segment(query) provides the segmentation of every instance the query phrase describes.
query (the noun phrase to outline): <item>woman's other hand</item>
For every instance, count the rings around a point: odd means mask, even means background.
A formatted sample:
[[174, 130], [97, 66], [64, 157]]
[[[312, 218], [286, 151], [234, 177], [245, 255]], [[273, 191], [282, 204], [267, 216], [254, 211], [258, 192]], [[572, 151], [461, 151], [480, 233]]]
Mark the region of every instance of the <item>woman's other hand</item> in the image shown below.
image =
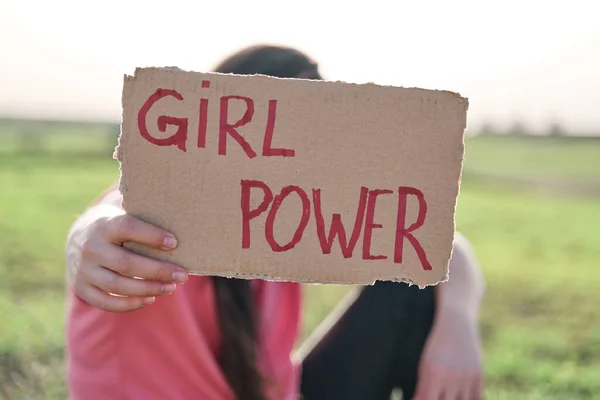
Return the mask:
[[483, 354], [478, 322], [479, 311], [485, 288], [485, 282], [473, 249], [469, 241], [458, 232], [455, 237], [455, 243], [449, 267], [450, 272], [449, 281], [438, 284], [436, 288], [436, 310], [433, 327], [427, 340], [420, 362], [418, 384], [415, 400], [479, 400], [483, 398], [484, 391], [483, 372]]
[[415, 400], [482, 400], [484, 391], [483, 372], [482, 349], [477, 323], [470, 319], [466, 321], [460, 313], [454, 316], [445, 313], [436, 323], [428, 339], [422, 356], [418, 373], [418, 385]]

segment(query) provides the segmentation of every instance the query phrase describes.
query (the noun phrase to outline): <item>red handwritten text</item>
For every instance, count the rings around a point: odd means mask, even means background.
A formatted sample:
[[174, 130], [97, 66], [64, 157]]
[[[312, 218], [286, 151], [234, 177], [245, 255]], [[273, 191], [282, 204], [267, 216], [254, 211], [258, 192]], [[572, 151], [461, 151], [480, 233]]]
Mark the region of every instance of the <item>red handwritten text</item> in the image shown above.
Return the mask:
[[[349, 239], [340, 214], [333, 214], [330, 227], [327, 234], [321, 203], [321, 189], [312, 189], [313, 206], [317, 237], [323, 254], [331, 254], [334, 238], [338, 237], [343, 258], [351, 258], [355, 247], [362, 231], [363, 235], [362, 260], [381, 260], [389, 258], [384, 255], [371, 255], [372, 230], [378, 228], [382, 228], [383, 224], [374, 222], [377, 196], [397, 194], [398, 198], [398, 210], [395, 225], [395, 239], [393, 259], [394, 263], [402, 263], [403, 259], [405, 239], [412, 245], [425, 271], [432, 269], [422, 245], [413, 233], [424, 224], [427, 212], [427, 206], [423, 193], [416, 188], [408, 187], [399, 187], [396, 191], [390, 190], [370, 190], [365, 187], [361, 187], [355, 220]], [[268, 185], [261, 181], [255, 180], [241, 180], [242, 245], [243, 249], [250, 248], [250, 222], [268, 210], [267, 217], [265, 221], [265, 239], [274, 252], [285, 252], [295, 247], [301, 240], [310, 218], [311, 208], [309, 197], [303, 189], [297, 186], [291, 185], [282, 188], [280, 194], [274, 196]], [[278, 243], [274, 236], [274, 222], [281, 204], [292, 193], [298, 196], [301, 201], [301, 219], [292, 238], [285, 244]], [[418, 215], [416, 221], [406, 227], [406, 217], [408, 196], [415, 196], [418, 201]], [[251, 201], [252, 189], [262, 190], [262, 200], [256, 208], [251, 209]]]
[[[252, 123], [255, 112], [255, 101], [250, 97], [235, 95], [229, 95], [219, 97], [218, 128], [218, 155], [227, 155], [228, 138], [230, 138], [240, 146], [249, 159], [254, 159], [258, 154], [240, 132], [240, 128]], [[188, 130], [189, 118], [162, 115], [158, 117], [156, 124], [159, 131], [163, 133], [167, 131], [167, 125], [177, 126], [176, 132], [167, 138], [156, 138], [149, 133], [147, 118], [148, 114], [154, 105], [165, 97], [171, 97], [179, 101], [184, 101], [183, 97], [179, 92], [169, 89], [158, 89], [145, 101], [138, 113], [138, 126], [140, 134], [146, 141], [158, 146], [175, 146], [183, 152], [187, 151]], [[262, 156], [267, 157], [279, 156], [284, 157], [295, 157], [295, 151], [291, 149], [273, 147], [273, 139], [276, 121], [277, 109], [277, 100], [269, 100], [267, 106], [267, 115], [263, 137]], [[200, 98], [198, 108], [198, 123], [197, 148], [205, 148], [209, 115], [209, 98]], [[238, 121], [229, 121], [230, 104], [234, 102], [242, 102], [245, 107], [244, 115]], [[203, 81], [201, 87], [210, 89], [210, 81]]]

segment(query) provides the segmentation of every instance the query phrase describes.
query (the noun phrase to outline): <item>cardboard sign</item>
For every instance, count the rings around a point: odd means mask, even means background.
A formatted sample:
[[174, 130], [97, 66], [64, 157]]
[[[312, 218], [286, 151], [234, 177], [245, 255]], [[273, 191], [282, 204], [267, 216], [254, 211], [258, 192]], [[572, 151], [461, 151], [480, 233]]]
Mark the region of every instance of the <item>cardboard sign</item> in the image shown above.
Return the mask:
[[127, 246], [143, 254], [177, 263], [194, 274], [323, 283], [370, 284], [377, 280], [408, 281], [422, 286], [435, 284], [446, 279], [455, 230], [454, 216], [462, 167], [468, 100], [452, 92], [358, 84], [191, 72], [176, 69], [144, 68], [124, 78], [122, 130], [116, 156], [121, 164], [120, 189], [124, 197], [123, 206], [128, 213], [175, 233], [180, 246], [172, 253], [155, 251], [131, 243]]

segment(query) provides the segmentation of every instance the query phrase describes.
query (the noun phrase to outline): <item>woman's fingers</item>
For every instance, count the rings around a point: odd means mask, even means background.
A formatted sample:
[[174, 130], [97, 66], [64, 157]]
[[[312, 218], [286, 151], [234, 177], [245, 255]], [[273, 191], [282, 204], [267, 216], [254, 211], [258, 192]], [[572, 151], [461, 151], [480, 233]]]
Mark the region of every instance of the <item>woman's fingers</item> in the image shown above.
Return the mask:
[[155, 301], [155, 297], [123, 297], [112, 295], [92, 285], [86, 285], [81, 293], [78, 293], [79, 297], [95, 307], [108, 312], [124, 312], [136, 310], [153, 303]]
[[134, 242], [157, 249], [168, 250], [176, 247], [176, 240], [170, 233], [129, 215], [124, 214], [97, 221], [94, 225], [92, 234], [81, 245], [80, 262], [74, 285], [77, 295], [90, 304], [105, 311], [116, 312], [132, 311], [153, 303], [156, 296], [169, 294], [175, 291], [176, 287], [175, 283], [184, 283], [187, 279], [188, 275], [186, 270], [176, 265], [140, 255], [123, 247], [123, 242]]
[[175, 291], [176, 285], [172, 283], [164, 283], [134, 278], [118, 274], [104, 267], [98, 267], [90, 270], [88, 278], [89, 283], [106, 292], [121, 296], [146, 297], [151, 297], [169, 294]]
[[165, 250], [171, 250], [175, 248], [177, 244], [175, 237], [167, 231], [127, 214], [123, 214], [109, 219], [106, 223], [105, 229], [108, 240], [116, 244], [120, 245], [124, 242], [133, 242], [148, 246], [153, 248]]
[[98, 244], [94, 257], [95, 261], [99, 264], [119, 274], [154, 281], [166, 283], [182, 283], [186, 281], [188, 274], [183, 268], [173, 264], [137, 254], [123, 247], [113, 245], [106, 242]]
[[483, 379], [481, 375], [477, 375], [473, 381], [471, 383], [470, 390], [471, 388], [470, 395], [468, 398], [470, 400], [479, 400], [483, 399], [484, 395], [484, 388]]

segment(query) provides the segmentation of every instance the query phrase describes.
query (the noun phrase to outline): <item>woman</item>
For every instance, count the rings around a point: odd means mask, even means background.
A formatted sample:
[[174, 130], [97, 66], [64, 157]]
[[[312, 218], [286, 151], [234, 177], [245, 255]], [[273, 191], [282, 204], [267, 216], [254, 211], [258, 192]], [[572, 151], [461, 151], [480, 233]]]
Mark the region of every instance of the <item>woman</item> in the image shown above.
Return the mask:
[[[133, 241], [167, 251], [176, 247], [176, 238], [170, 233], [125, 214], [121, 207], [121, 195], [114, 185], [73, 224], [68, 236], [66, 249], [69, 290], [67, 342], [69, 388], [73, 399], [168, 399], [247, 400], [304, 398], [309, 399], [388, 399], [395, 388], [401, 389], [405, 399], [479, 399], [482, 391], [480, 346], [477, 324], [478, 309], [483, 292], [483, 283], [467, 240], [458, 234], [450, 266], [451, 279], [446, 283], [420, 290], [402, 283], [380, 282], [356, 291], [330, 316], [301, 349], [299, 360], [292, 356], [301, 321], [301, 285], [297, 283], [190, 276], [180, 267], [134, 254], [122, 247], [124, 241]], [[305, 55], [293, 49], [270, 46], [256, 46], [233, 55], [216, 68], [218, 72], [312, 79], [321, 79], [317, 66]]]

